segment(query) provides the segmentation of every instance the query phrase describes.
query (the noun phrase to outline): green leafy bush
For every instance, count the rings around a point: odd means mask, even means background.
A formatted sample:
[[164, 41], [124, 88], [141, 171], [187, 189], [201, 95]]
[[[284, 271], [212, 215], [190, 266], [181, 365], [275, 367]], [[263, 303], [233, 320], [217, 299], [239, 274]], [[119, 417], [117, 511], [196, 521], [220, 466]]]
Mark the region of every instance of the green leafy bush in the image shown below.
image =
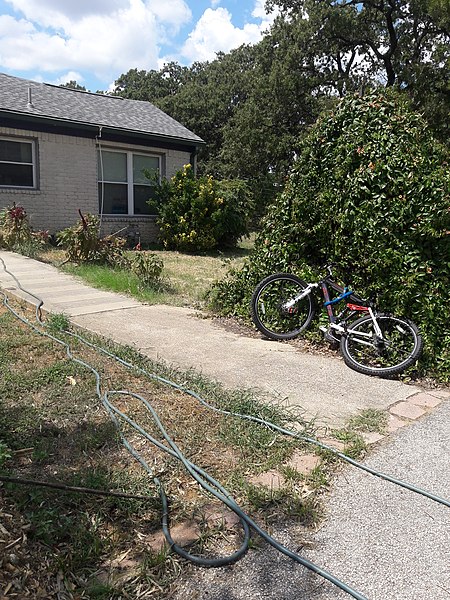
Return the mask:
[[412, 318], [419, 326], [426, 342], [424, 355], [421, 363], [423, 372], [433, 373], [444, 380], [450, 380], [450, 331], [448, 325], [450, 310], [450, 219], [448, 151], [431, 136], [422, 117], [412, 111], [403, 96], [393, 90], [372, 93], [363, 98], [348, 95], [332, 112], [320, 118], [299, 148], [298, 157], [285, 189], [269, 210], [251, 258], [240, 271], [232, 273], [217, 285], [213, 293], [216, 305], [225, 313], [248, 315], [248, 304], [254, 285], [264, 276], [277, 270], [293, 270], [308, 280], [312, 276], [311, 269], [332, 261], [337, 263], [341, 277], [351, 282], [354, 289], [367, 296], [376, 296], [379, 306], [386, 310]]
[[[163, 180], [156, 190], [156, 203], [158, 210], [158, 223], [161, 232], [160, 236], [165, 248], [183, 251], [203, 251], [226, 246], [234, 246], [240, 238], [247, 233], [253, 208], [252, 196], [243, 181], [216, 181], [210, 176], [195, 178], [191, 165], [186, 165], [169, 180]], [[149, 201], [154, 205], [155, 201]]]
[[68, 260], [75, 263], [90, 262], [108, 263], [114, 266], [120, 266], [124, 258], [124, 247], [126, 243], [126, 239], [110, 235], [111, 236], [100, 237], [99, 230], [99, 217], [90, 214], [84, 215], [79, 211], [80, 217], [80, 221], [73, 226], [65, 229], [57, 234], [57, 241], [59, 245], [63, 247], [67, 255]]
[[128, 259], [130, 270], [138, 277], [142, 287], [156, 287], [160, 281], [164, 266], [162, 259], [157, 256], [156, 254], [147, 252], [136, 252]]
[[164, 265], [162, 260], [153, 253], [136, 251], [132, 253], [125, 253], [126, 239], [111, 235], [100, 238], [99, 231], [99, 217], [90, 214], [82, 215], [80, 211], [80, 221], [73, 226], [58, 233], [57, 237], [58, 243], [65, 249], [68, 261], [78, 263], [91, 262], [108, 265], [115, 269], [122, 269], [130, 271], [138, 277], [140, 287], [158, 287], [161, 282], [161, 277]]
[[49, 236], [47, 231], [42, 231], [34, 232], [30, 226], [27, 214], [23, 207], [14, 205], [6, 208], [0, 212], [0, 247], [15, 251], [29, 256], [33, 256], [47, 244]]
[[12, 454], [10, 449], [6, 443], [4, 443], [0, 438], [0, 469], [2, 469], [7, 461], [11, 458]]

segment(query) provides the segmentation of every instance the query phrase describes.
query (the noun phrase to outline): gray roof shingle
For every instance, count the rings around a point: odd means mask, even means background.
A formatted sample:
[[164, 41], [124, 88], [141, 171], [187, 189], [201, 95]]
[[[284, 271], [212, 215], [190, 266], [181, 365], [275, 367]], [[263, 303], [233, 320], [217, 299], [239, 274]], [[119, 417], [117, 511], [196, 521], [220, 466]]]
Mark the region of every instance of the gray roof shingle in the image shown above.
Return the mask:
[[[153, 135], [194, 143], [202, 143], [202, 139], [152, 104], [148, 102], [124, 99], [120, 97], [89, 93], [23, 79], [0, 73], [0, 110], [23, 115], [60, 120], [74, 124], [84, 124], [107, 127], [126, 132]], [[29, 103], [29, 90], [31, 90], [32, 107]]]

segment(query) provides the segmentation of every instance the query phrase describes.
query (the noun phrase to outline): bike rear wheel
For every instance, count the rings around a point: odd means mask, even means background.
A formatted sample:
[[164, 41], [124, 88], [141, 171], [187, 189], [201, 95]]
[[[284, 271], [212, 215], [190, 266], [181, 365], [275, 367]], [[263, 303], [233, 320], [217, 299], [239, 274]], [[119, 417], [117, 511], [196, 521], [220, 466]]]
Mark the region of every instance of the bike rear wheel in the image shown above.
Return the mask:
[[277, 273], [267, 277], [258, 284], [253, 294], [251, 304], [251, 312], [253, 321], [258, 330], [267, 337], [277, 340], [286, 340], [295, 338], [300, 332], [308, 327], [314, 317], [315, 311], [314, 300], [310, 293], [299, 301], [292, 301], [305, 290], [307, 284], [294, 275], [286, 273]]
[[[371, 316], [365, 316], [355, 321], [341, 338], [341, 351], [347, 366], [363, 374], [385, 377], [392, 377], [402, 372], [415, 363], [421, 354], [423, 347], [423, 341], [415, 324], [407, 319], [382, 314], [375, 316], [382, 333], [382, 338], [377, 337]], [[368, 334], [369, 337], [358, 336], [358, 333]]]

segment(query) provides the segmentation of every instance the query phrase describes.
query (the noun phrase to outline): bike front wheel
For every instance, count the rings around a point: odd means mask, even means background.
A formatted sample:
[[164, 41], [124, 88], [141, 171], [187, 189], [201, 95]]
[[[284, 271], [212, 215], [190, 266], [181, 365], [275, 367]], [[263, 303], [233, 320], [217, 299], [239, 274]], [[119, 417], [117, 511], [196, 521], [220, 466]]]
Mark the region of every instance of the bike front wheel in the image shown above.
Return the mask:
[[300, 332], [308, 327], [314, 317], [315, 311], [314, 300], [310, 293], [300, 299], [296, 299], [307, 287], [306, 283], [294, 275], [286, 273], [277, 273], [267, 277], [258, 284], [253, 294], [251, 304], [251, 312], [253, 321], [258, 330], [267, 337], [277, 340], [286, 340], [295, 338]]
[[423, 341], [415, 324], [407, 319], [381, 314], [375, 317], [382, 333], [381, 338], [376, 334], [372, 317], [365, 316], [355, 321], [341, 338], [340, 348], [347, 366], [363, 374], [389, 378], [401, 373], [416, 362], [420, 356], [423, 348]]

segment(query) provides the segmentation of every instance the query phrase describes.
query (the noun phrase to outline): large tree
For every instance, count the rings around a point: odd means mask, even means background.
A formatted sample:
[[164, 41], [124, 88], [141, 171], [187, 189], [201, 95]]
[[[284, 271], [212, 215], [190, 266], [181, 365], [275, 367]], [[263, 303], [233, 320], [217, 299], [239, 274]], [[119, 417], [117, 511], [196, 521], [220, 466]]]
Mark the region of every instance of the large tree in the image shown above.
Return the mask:
[[449, 0], [413, 0], [409, 3], [398, 0], [269, 0], [269, 6], [279, 6], [282, 10], [270, 31], [259, 44], [242, 46], [209, 62], [195, 63], [189, 68], [171, 62], [159, 71], [132, 70], [118, 78], [116, 93], [131, 98], [151, 101], [203, 138], [206, 143], [199, 154], [199, 172], [219, 178], [241, 178], [251, 182], [258, 202], [262, 205], [282, 185], [295, 157], [299, 142], [323, 108], [349, 93], [371, 87], [396, 85], [411, 96], [414, 107], [423, 112], [441, 139], [448, 139], [449, 86], [448, 11]]
[[153, 70], [148, 71], [135, 69], [130, 69], [126, 74], [122, 74], [115, 83], [115, 94], [135, 100], [142, 100], [155, 102], [160, 99], [175, 95], [190, 78], [191, 71], [188, 67], [182, 66], [175, 62], [171, 62], [164, 65], [159, 71]]
[[214, 62], [194, 63], [189, 69], [175, 64], [166, 65], [160, 72], [131, 70], [116, 81], [116, 93], [134, 99], [149, 100], [203, 138], [206, 144], [199, 153], [199, 172], [219, 178], [239, 178], [250, 182], [261, 205], [273, 197], [273, 193], [284, 179], [292, 163], [298, 138], [306, 126], [314, 122], [319, 112], [319, 102], [311, 92], [316, 84], [307, 72], [299, 71], [296, 55], [288, 59], [286, 53], [291, 41], [284, 33], [276, 38], [267, 37], [263, 44], [245, 45], [226, 54], [220, 52]]
[[304, 65], [313, 64], [316, 70], [335, 78], [338, 91], [342, 94], [348, 84], [352, 87], [364, 81], [389, 86], [395, 85], [408, 92], [416, 108], [425, 110], [426, 114], [442, 138], [448, 137], [448, 115], [450, 91], [449, 86], [450, 52], [449, 42], [450, 4], [449, 0], [355, 0], [267, 0], [268, 9], [280, 7], [283, 15], [277, 20], [286, 23], [290, 29], [310, 30], [310, 44], [304, 56]]

